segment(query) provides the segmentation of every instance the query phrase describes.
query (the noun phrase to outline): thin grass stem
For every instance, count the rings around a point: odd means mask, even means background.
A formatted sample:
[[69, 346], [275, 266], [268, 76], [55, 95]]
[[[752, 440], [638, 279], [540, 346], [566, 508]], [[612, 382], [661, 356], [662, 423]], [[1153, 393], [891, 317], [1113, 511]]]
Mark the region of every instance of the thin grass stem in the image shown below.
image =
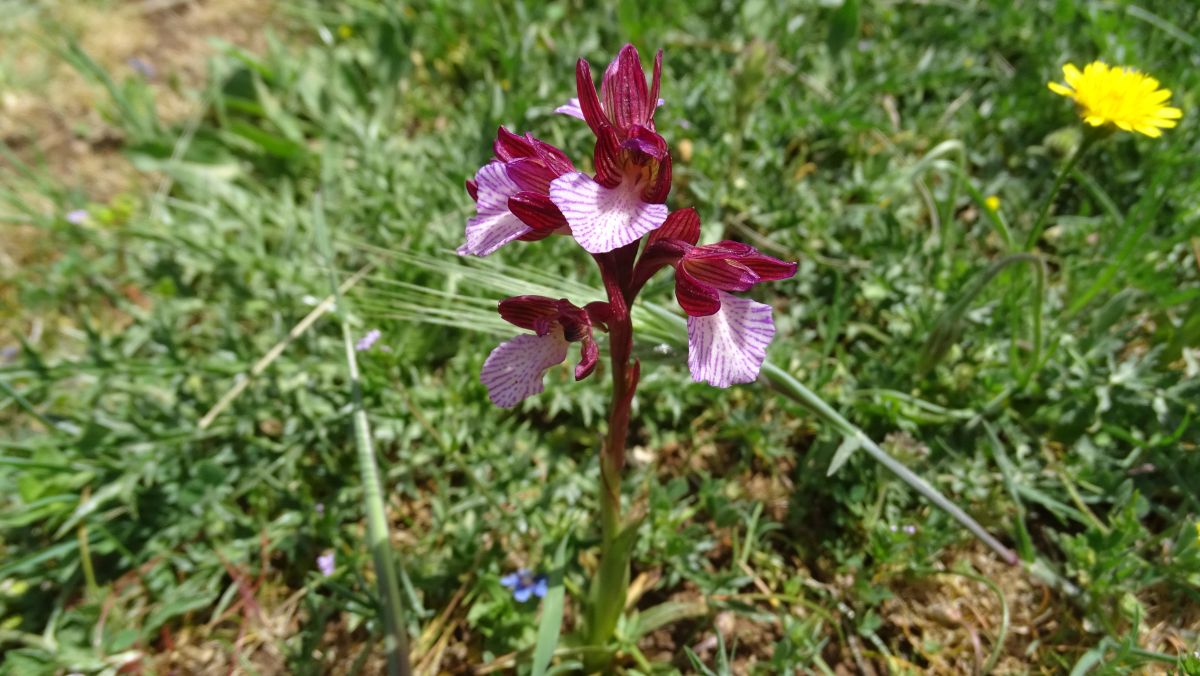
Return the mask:
[[368, 545], [375, 563], [380, 605], [383, 610], [386, 630], [384, 643], [390, 676], [411, 676], [409, 650], [396, 566], [393, 559], [379, 469], [373, 449], [369, 423], [362, 400], [361, 381], [355, 354], [354, 340], [344, 314], [345, 309], [339, 285], [333, 271], [332, 249], [325, 226], [322, 194], [318, 193], [314, 195], [314, 221], [318, 241], [328, 264], [331, 294], [334, 298], [335, 311], [340, 323], [353, 404], [353, 421], [358, 462], [363, 486], [363, 500], [368, 524]]

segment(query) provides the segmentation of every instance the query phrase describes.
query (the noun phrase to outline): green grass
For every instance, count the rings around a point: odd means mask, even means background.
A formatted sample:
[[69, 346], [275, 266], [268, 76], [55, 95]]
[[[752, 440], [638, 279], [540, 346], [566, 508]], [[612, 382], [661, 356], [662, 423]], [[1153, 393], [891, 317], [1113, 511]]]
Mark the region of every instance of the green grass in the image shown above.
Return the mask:
[[[228, 49], [212, 62], [204, 116], [176, 128], [156, 118], [144, 83], [107, 77], [62, 38], [46, 42], [114, 95], [104, 111], [125, 134], [124, 152], [158, 190], [92, 206], [88, 225], [64, 220], [83, 186], [64, 185], [29, 156], [0, 158], [0, 223], [36, 227], [39, 256], [0, 274], [5, 355], [0, 371], [0, 674], [103, 672], [133, 659], [163, 674], [194, 645], [261, 673], [380, 667], [382, 625], [366, 537], [341, 329], [329, 315], [302, 332], [204, 429], [198, 421], [330, 291], [313, 212], [322, 203], [340, 280], [373, 263], [339, 310], [356, 335], [378, 327], [388, 349], [358, 353], [363, 397], [379, 456], [415, 663], [449, 669], [492, 660], [529, 665], [539, 625], [537, 606], [516, 603], [497, 580], [520, 565], [549, 572], [565, 538], [566, 629], [573, 626], [596, 559], [596, 451], [608, 399], [606, 377], [575, 384], [565, 369], [550, 372], [545, 393], [509, 413], [491, 406], [477, 374], [490, 348], [511, 332], [492, 312], [498, 297], [541, 286], [581, 303], [599, 285], [584, 256], [565, 238], [507, 248], [481, 264], [454, 257], [471, 204], [461, 184], [487, 157], [496, 125], [532, 132], [582, 158], [591, 152], [587, 127], [551, 111], [573, 93], [573, 61], [585, 55], [597, 71], [625, 41], [666, 52], [660, 127], [676, 158], [671, 207], [696, 206], [708, 241], [730, 236], [801, 263], [796, 278], [755, 292], [778, 308], [771, 358], [1043, 571], [1007, 570], [954, 523], [861, 453], [827, 477], [841, 435], [765, 386], [720, 391], [691, 383], [680, 355], [644, 339], [625, 495], [648, 511], [634, 554], [634, 577], [646, 574], [640, 611], [666, 600], [707, 602], [706, 614], [684, 617], [636, 643], [638, 620], [627, 619], [624, 667], [646, 673], [821, 671], [868, 661], [892, 670], [968, 671], [990, 659], [1005, 672], [1160, 668], [1200, 646], [1200, 427], [1197, 423], [1200, 274], [1198, 9], [1189, 2], [861, 3], [861, 32], [845, 40], [846, 18], [820, 3], [620, 3], [611, 12], [567, 4], [308, 2], [286, 4], [264, 54]], [[979, 198], [995, 194], [1015, 242], [1023, 242], [1080, 127], [1069, 103], [1045, 89], [1062, 64], [1096, 58], [1143, 67], [1171, 88], [1185, 119], [1159, 141], [1120, 134], [1089, 153], [1058, 198], [1039, 252], [1045, 255], [1044, 362], [1031, 378], [1030, 268], [1006, 266], [950, 325], [945, 314], [1009, 248]], [[333, 550], [338, 571], [322, 578], [315, 559]], [[646, 298], [669, 305], [671, 287], [661, 280]], [[1000, 597], [1011, 615], [1000, 647]]]

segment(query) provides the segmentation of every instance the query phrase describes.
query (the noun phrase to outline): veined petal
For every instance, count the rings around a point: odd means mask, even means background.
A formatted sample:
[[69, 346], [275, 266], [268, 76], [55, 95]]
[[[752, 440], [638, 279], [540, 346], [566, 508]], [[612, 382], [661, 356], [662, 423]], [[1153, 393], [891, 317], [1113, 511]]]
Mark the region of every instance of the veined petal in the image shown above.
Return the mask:
[[582, 58], [577, 61], [576, 74], [576, 82], [579, 105], [582, 114], [585, 121], [594, 132], [598, 132], [600, 126], [607, 123], [592, 78], [589, 63]]
[[668, 208], [662, 204], [649, 204], [642, 202], [635, 186], [627, 181], [613, 188], [605, 188], [584, 173], [564, 174], [550, 184], [550, 197], [566, 219], [576, 240], [590, 253], [604, 253], [636, 241], [662, 224], [668, 215]]
[[601, 84], [601, 99], [603, 107], [609, 118], [623, 134], [635, 124], [643, 124], [647, 122], [647, 114], [653, 112], [654, 107], [648, 93], [646, 81], [637, 49], [631, 44], [626, 44], [606, 70]]
[[504, 245], [521, 237], [532, 230], [510, 212], [506, 212], [475, 216], [469, 219], [466, 228], [466, 243], [457, 250], [460, 255], [488, 256]]
[[616, 131], [612, 126], [605, 123], [596, 130], [597, 141], [594, 147], [594, 154], [595, 180], [603, 186], [611, 188], [620, 184], [624, 177], [625, 168], [623, 159], [621, 155], [622, 147]]
[[661, 106], [664, 102], [659, 96], [661, 78], [663, 54], [661, 47], [656, 53], [653, 69], [652, 82], [648, 99], [648, 104], [645, 116], [647, 121], [647, 125], [653, 129], [653, 117], [657, 107]]
[[575, 171], [575, 167], [564, 151], [550, 144], [531, 136], [530, 141], [537, 155], [550, 172], [556, 177], [569, 172]]
[[570, 116], [581, 120], [585, 119], [580, 105], [580, 101], [578, 97], [572, 97], [563, 105], [556, 108], [554, 112]]
[[483, 366], [480, 379], [487, 388], [490, 400], [501, 408], [511, 408], [527, 397], [540, 393], [544, 390], [543, 379], [544, 372], [551, 367], [566, 360], [568, 344], [559, 328], [543, 336], [524, 334], [502, 343], [491, 352]]
[[670, 213], [661, 227], [652, 232], [648, 238], [648, 245], [660, 240], [671, 239], [679, 240], [695, 246], [700, 237], [700, 219], [694, 208], [688, 207]]
[[773, 281], [791, 278], [795, 275], [798, 266], [797, 262], [786, 262], [753, 250], [751, 254], [738, 258], [739, 262], [754, 272], [759, 278], [759, 282]]
[[559, 314], [559, 301], [545, 296], [529, 295], [523, 295], [504, 299], [498, 303], [498, 312], [504, 320], [519, 327], [530, 330], [534, 330], [541, 320], [556, 319]]
[[757, 378], [775, 331], [770, 306], [719, 291], [721, 307], [719, 312], [707, 317], [688, 317], [689, 366], [693, 379], [698, 382], [707, 382], [714, 386], [724, 388], [734, 384], [752, 382]]
[[593, 372], [599, 360], [599, 348], [589, 333], [581, 342], [580, 360], [575, 369], [575, 377], [577, 381], [585, 378]]
[[509, 198], [508, 203], [509, 210], [526, 225], [540, 234], [548, 234], [567, 226], [567, 222], [563, 215], [546, 194], [526, 191], [522, 191]]
[[[580, 120], [586, 120], [580, 105], [580, 99], [577, 97], [570, 97], [566, 103], [556, 108], [553, 112], [576, 118]], [[651, 98], [656, 100], [655, 108], [665, 105], [665, 100], [657, 97], [657, 91], [658, 83], [656, 79], [654, 92], [655, 96]], [[659, 55], [656, 59], [656, 78], [659, 77], [661, 70], [661, 50], [659, 50]]]
[[478, 211], [507, 211], [507, 199], [520, 190], [518, 184], [511, 179], [503, 162], [492, 162], [485, 165], [478, 170], [474, 179]]
[[520, 237], [532, 230], [508, 210], [509, 197], [519, 192], [519, 187], [508, 175], [503, 163], [493, 162], [481, 168], [475, 178], [477, 197], [477, 215], [468, 220], [465, 231], [466, 243], [457, 250], [460, 255], [487, 256], [505, 244]]
[[675, 272], [675, 292], [677, 301], [690, 317], [698, 317], [714, 315], [720, 311], [722, 293], [694, 279], [683, 266], [677, 266]]
[[746, 291], [761, 280], [758, 275], [740, 262], [732, 258], [699, 257], [693, 258], [685, 258], [679, 266], [686, 270], [696, 281], [703, 285], [726, 291]]
[[497, 159], [506, 162], [525, 157], [529, 157], [534, 154], [534, 150], [528, 139], [509, 131], [501, 125], [497, 131], [497, 136], [493, 144], [493, 152]]
[[544, 193], [548, 190], [549, 182], [558, 176], [553, 173], [539, 160], [530, 158], [521, 158], [505, 163], [505, 168], [510, 179], [519, 186], [520, 190], [533, 192]]

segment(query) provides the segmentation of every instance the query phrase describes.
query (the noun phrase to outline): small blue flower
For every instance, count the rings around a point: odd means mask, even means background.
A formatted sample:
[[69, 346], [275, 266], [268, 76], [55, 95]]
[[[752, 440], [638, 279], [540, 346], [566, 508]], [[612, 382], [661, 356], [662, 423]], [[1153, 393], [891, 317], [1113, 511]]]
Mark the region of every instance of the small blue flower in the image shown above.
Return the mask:
[[514, 599], [519, 602], [525, 602], [533, 596], [540, 598], [544, 597], [548, 590], [548, 581], [546, 575], [539, 575], [535, 576], [527, 569], [522, 568], [513, 573], [500, 578], [500, 583], [504, 586], [512, 589]]
[[83, 209], [76, 209], [67, 213], [65, 217], [70, 224], [81, 225], [89, 220], [89, 214], [87, 210]]
[[335, 556], [333, 552], [328, 552], [317, 557], [317, 567], [319, 571], [323, 576], [328, 577], [334, 573], [335, 569]]
[[371, 349], [381, 336], [381, 331], [377, 329], [372, 329], [356, 342], [356, 351], [365, 351]]

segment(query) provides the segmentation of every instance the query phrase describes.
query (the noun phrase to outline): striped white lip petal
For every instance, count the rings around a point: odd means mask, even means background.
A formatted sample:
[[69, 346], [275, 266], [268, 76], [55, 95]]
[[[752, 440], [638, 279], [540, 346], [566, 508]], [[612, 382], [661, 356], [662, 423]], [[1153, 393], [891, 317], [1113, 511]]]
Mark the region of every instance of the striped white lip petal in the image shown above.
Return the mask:
[[550, 197], [566, 219], [575, 238], [584, 249], [593, 254], [608, 252], [635, 241], [661, 225], [669, 214], [665, 204], [653, 204], [642, 202], [636, 186], [627, 181], [611, 189], [604, 187], [585, 174], [576, 172], [562, 175], [550, 184]]
[[544, 390], [543, 375], [547, 369], [566, 360], [568, 348], [568, 343], [564, 337], [561, 327], [555, 326], [554, 330], [543, 336], [523, 334], [501, 344], [490, 353], [483, 366], [480, 379], [487, 388], [489, 397], [493, 403], [502, 408], [512, 408], [521, 401]]
[[480, 168], [475, 177], [478, 192], [477, 215], [468, 220], [465, 231], [466, 243], [456, 251], [461, 255], [486, 256], [532, 230], [508, 210], [508, 199], [521, 190], [509, 176], [503, 163], [494, 161]]
[[578, 97], [572, 97], [567, 102], [567, 103], [555, 109], [554, 113], [564, 114], [581, 120], [585, 120]]
[[689, 351], [688, 363], [693, 379], [698, 382], [707, 382], [716, 387], [725, 388], [735, 384], [753, 382], [757, 377], [775, 332], [771, 306], [719, 291], [721, 307], [714, 315], [687, 318]]

